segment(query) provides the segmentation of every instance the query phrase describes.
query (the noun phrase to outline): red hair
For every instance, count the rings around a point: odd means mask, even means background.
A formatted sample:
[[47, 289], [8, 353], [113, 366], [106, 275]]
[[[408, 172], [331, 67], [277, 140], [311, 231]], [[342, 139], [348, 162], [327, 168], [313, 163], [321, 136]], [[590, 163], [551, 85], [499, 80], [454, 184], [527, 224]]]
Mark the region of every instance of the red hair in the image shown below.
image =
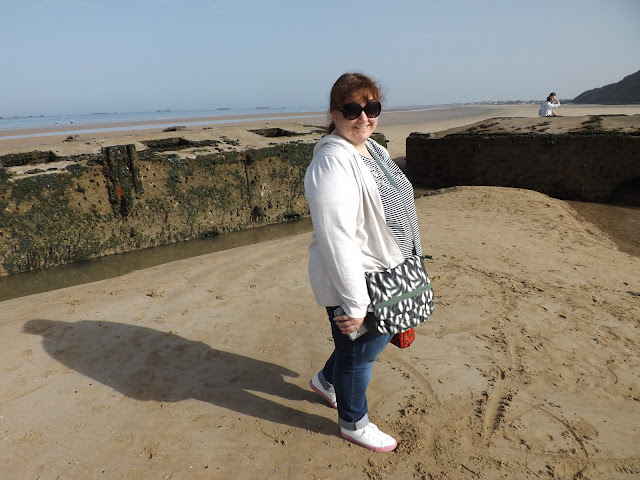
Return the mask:
[[[361, 73], [345, 73], [339, 77], [333, 86], [330, 93], [329, 114], [337, 110], [348, 101], [357, 101], [361, 102], [378, 101], [383, 102], [383, 96], [381, 90], [381, 85], [368, 76]], [[332, 120], [328, 128], [330, 134], [335, 129], [335, 125]]]

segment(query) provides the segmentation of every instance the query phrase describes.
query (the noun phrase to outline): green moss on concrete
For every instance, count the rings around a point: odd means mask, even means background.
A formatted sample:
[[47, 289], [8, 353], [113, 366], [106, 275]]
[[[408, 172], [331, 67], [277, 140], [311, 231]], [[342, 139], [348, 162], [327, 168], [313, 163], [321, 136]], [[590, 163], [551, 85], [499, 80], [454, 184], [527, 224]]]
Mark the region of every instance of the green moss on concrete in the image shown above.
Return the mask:
[[66, 196], [48, 195], [38, 195], [30, 198], [40, 198], [40, 202], [34, 202], [30, 208], [22, 209], [16, 215], [4, 215], [0, 217], [0, 231], [7, 232], [14, 247], [4, 252], [2, 265], [8, 274], [22, 272], [92, 258], [101, 250], [100, 239], [93, 233], [100, 219], [90, 212], [82, 212], [70, 206]]
[[384, 134], [378, 132], [371, 134], [371, 138], [379, 144], [385, 147], [387, 146], [388, 142]]
[[302, 135], [307, 135], [307, 133], [302, 134], [297, 132], [287, 130], [277, 127], [272, 128], [252, 129], [247, 130], [250, 132], [255, 133], [264, 137], [270, 138], [283, 137], [294, 137]]
[[0, 184], [1, 184], [7, 181], [11, 176], [4, 166], [0, 164]]
[[175, 155], [167, 157], [167, 163], [170, 169], [166, 184], [171, 195], [180, 199], [184, 197], [183, 189], [181, 187], [188, 182], [189, 177], [193, 176], [194, 172], [193, 168], [189, 166], [188, 162]]
[[249, 193], [248, 199], [251, 212], [251, 221], [253, 225], [261, 225], [273, 223], [277, 223], [308, 214], [308, 208], [304, 195], [304, 174], [313, 154], [313, 143], [296, 143], [279, 144], [271, 147], [246, 152], [245, 159], [247, 182]]
[[48, 174], [44, 175], [38, 175], [31, 177], [16, 179], [13, 183], [11, 191], [11, 198], [18, 204], [31, 200], [50, 200], [53, 198], [65, 199], [65, 192], [72, 184], [72, 176], [64, 174]]
[[201, 148], [215, 146], [219, 145], [222, 142], [218, 140], [201, 140], [195, 141], [186, 139], [183, 137], [171, 137], [171, 138], [143, 141], [141, 142], [151, 150], [155, 152], [174, 151], [189, 148]]
[[16, 166], [20, 166], [32, 164], [53, 162], [58, 160], [59, 158], [53, 151], [32, 151], [21, 153], [2, 155], [2, 164], [7, 167]]
[[595, 116], [590, 116], [588, 119], [583, 122], [582, 123], [583, 127], [588, 130], [601, 130], [603, 118], [601, 116], [593, 115]]
[[304, 173], [312, 157], [313, 144], [294, 142], [261, 149], [198, 155], [188, 159], [147, 150], [137, 153], [133, 145], [104, 148], [100, 154], [80, 159], [65, 157], [58, 160], [73, 161], [63, 173], [45, 173], [12, 181], [0, 182], [0, 211], [7, 214], [0, 216], [0, 274], [11, 274], [118, 252], [122, 252], [238, 230], [300, 217], [309, 214], [304, 194]]
[[88, 167], [84, 165], [76, 163], [69, 165], [64, 168], [74, 176], [72, 177], [78, 178], [84, 173], [87, 171]]

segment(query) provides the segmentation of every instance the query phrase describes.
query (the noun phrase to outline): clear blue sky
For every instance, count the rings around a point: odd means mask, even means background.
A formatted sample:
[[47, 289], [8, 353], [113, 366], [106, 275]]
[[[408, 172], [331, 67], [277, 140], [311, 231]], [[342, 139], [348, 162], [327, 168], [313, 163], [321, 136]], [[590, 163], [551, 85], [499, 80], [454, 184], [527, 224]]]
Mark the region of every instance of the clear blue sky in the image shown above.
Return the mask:
[[373, 0], [363, 1], [337, 0], [0, 0], [0, 116], [68, 113], [113, 112], [256, 107], [325, 107], [332, 82], [343, 72], [356, 70], [368, 73], [384, 84], [388, 106], [422, 105], [490, 100], [543, 99], [552, 89], [561, 98], [572, 98], [586, 90], [616, 82], [640, 69], [640, 0]]

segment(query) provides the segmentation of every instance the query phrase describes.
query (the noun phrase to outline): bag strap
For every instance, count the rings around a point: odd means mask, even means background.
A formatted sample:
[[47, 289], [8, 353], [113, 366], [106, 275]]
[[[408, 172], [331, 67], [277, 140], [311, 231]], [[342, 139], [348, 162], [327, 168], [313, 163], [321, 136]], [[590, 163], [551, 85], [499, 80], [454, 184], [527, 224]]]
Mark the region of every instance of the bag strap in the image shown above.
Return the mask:
[[400, 200], [401, 200], [405, 214], [407, 218], [408, 224], [411, 230], [413, 239], [414, 253], [416, 248], [417, 243], [415, 231], [409, 214], [406, 205], [402, 196], [401, 191], [394, 179], [380, 158], [377, 150], [374, 145], [367, 142], [367, 149], [372, 156], [375, 161], [382, 170], [390, 184], [398, 191]]

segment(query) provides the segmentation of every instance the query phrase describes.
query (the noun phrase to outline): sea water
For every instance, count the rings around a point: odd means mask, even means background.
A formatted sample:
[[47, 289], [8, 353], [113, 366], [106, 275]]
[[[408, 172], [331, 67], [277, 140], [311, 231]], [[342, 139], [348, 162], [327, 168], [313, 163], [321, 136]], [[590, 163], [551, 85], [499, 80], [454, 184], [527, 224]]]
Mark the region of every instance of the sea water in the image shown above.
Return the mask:
[[[323, 117], [321, 108], [265, 108], [241, 109], [171, 111], [114, 113], [96, 113], [72, 115], [39, 116], [0, 118], [0, 140], [4, 140], [55, 135], [68, 135], [91, 132], [101, 133], [115, 131], [121, 131], [160, 128], [165, 128], [179, 124], [186, 126], [211, 125], [238, 122], [238, 117], [247, 118], [256, 116], [263, 121], [278, 119], [300, 118], [300, 114], [311, 117]], [[45, 128], [55, 128], [54, 132], [40, 132]], [[15, 134], [3, 135], [3, 132], [12, 132], [18, 130]]]
[[[279, 120], [293, 118], [326, 118], [327, 107], [263, 107], [235, 109], [223, 108], [212, 110], [187, 110], [181, 111], [161, 110], [153, 112], [100, 112], [80, 114], [46, 115], [22, 117], [0, 117], [0, 140], [6, 140], [41, 136], [70, 135], [91, 132], [99, 133], [160, 128], [165, 128], [178, 125], [191, 126], [198, 126], [235, 123], [242, 119], [254, 118], [261, 121]], [[412, 107], [387, 107], [387, 111], [397, 110], [413, 112], [444, 109], [447, 105], [428, 105]], [[56, 131], [44, 132], [40, 130], [54, 127]]]
[[165, 120], [170, 121], [187, 118], [197, 118], [231, 116], [242, 116], [273, 113], [299, 113], [324, 111], [320, 108], [290, 108], [284, 107], [278, 108], [262, 107], [251, 109], [246, 108], [242, 109], [186, 110], [182, 111], [160, 110], [153, 112], [100, 112], [77, 114], [44, 115], [20, 117], [0, 117], [0, 130], [8, 130], [32, 128], [45, 128], [64, 125], [85, 126], [93, 124], [117, 124], [133, 122], [160, 121]]

